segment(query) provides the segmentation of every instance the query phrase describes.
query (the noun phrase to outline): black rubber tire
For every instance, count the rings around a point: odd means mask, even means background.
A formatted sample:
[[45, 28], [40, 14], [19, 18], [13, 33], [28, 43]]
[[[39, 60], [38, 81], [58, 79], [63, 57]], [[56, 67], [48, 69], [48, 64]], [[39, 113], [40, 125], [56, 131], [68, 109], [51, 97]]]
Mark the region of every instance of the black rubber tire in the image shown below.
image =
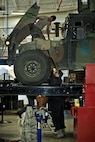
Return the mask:
[[40, 85], [47, 80], [50, 74], [51, 70], [50, 61], [49, 63], [49, 58], [43, 53], [40, 51], [36, 50], [28, 51], [30, 50], [26, 51], [19, 55], [16, 59], [14, 66], [14, 71], [16, 76], [18, 80], [24, 84], [31, 85]]

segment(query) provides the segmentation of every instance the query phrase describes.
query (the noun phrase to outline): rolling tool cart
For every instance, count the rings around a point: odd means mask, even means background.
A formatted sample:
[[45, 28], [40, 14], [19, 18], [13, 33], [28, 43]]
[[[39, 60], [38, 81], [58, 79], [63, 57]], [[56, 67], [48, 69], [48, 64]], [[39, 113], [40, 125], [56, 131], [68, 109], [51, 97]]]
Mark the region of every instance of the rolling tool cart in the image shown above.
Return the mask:
[[84, 90], [85, 88], [84, 97], [84, 105], [82, 108], [81, 106], [77, 107], [72, 107], [72, 114], [74, 118], [74, 133], [76, 136], [77, 142], [95, 142], [95, 132], [94, 134], [95, 130], [95, 64], [88, 64], [86, 65], [85, 74], [85, 83], [84, 88], [85, 86]]

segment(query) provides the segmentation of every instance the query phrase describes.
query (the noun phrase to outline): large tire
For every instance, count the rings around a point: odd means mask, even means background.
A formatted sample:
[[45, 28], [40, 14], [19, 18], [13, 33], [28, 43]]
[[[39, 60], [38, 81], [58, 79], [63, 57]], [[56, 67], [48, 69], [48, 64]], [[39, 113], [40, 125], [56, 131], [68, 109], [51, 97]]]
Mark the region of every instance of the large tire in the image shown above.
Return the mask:
[[26, 51], [19, 55], [16, 59], [14, 66], [14, 71], [16, 76], [18, 80], [24, 84], [31, 85], [39, 85], [46, 81], [48, 78], [50, 74], [51, 69], [49, 60], [47, 56], [43, 53], [41, 51], [33, 50], [31, 51]]

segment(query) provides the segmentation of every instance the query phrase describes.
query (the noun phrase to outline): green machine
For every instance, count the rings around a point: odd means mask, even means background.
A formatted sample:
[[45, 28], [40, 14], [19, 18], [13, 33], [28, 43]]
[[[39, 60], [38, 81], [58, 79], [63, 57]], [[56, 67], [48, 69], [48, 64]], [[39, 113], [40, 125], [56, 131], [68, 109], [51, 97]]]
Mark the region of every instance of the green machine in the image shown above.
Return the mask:
[[63, 39], [54, 41], [41, 39], [42, 38], [37, 38], [34, 40], [30, 42], [23, 44], [22, 43], [23, 39], [25, 39], [30, 34], [32, 37], [31, 26], [33, 30], [34, 23], [38, 14], [39, 10], [39, 6], [35, 4], [30, 8], [20, 20], [6, 40], [5, 43], [8, 47], [8, 64], [10, 65], [14, 65], [14, 71], [16, 76], [18, 80], [24, 84], [31, 85], [39, 85], [47, 81], [50, 75], [52, 67], [56, 67], [58, 69], [65, 69], [70, 70], [79, 69], [83, 69], [87, 63], [95, 63], [95, 1], [93, 0], [78, 0], [78, 13], [69, 14], [66, 18], [65, 21], [64, 27], [62, 27], [62, 33], [63, 35], [65, 31], [65, 36]]

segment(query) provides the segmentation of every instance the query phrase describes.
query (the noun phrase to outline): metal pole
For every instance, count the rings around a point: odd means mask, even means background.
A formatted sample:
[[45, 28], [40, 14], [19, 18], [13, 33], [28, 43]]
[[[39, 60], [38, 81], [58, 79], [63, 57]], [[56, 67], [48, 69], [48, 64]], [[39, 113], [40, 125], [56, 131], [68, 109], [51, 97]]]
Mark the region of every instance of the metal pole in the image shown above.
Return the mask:
[[37, 142], [42, 142], [42, 134], [41, 125], [41, 121], [43, 121], [43, 116], [40, 112], [39, 114], [36, 114], [37, 126]]
[[3, 101], [3, 97], [1, 97], [1, 119], [0, 123], [3, 123], [4, 121], [4, 114]]
[[6, 34], [8, 37], [8, 0], [6, 0]]

